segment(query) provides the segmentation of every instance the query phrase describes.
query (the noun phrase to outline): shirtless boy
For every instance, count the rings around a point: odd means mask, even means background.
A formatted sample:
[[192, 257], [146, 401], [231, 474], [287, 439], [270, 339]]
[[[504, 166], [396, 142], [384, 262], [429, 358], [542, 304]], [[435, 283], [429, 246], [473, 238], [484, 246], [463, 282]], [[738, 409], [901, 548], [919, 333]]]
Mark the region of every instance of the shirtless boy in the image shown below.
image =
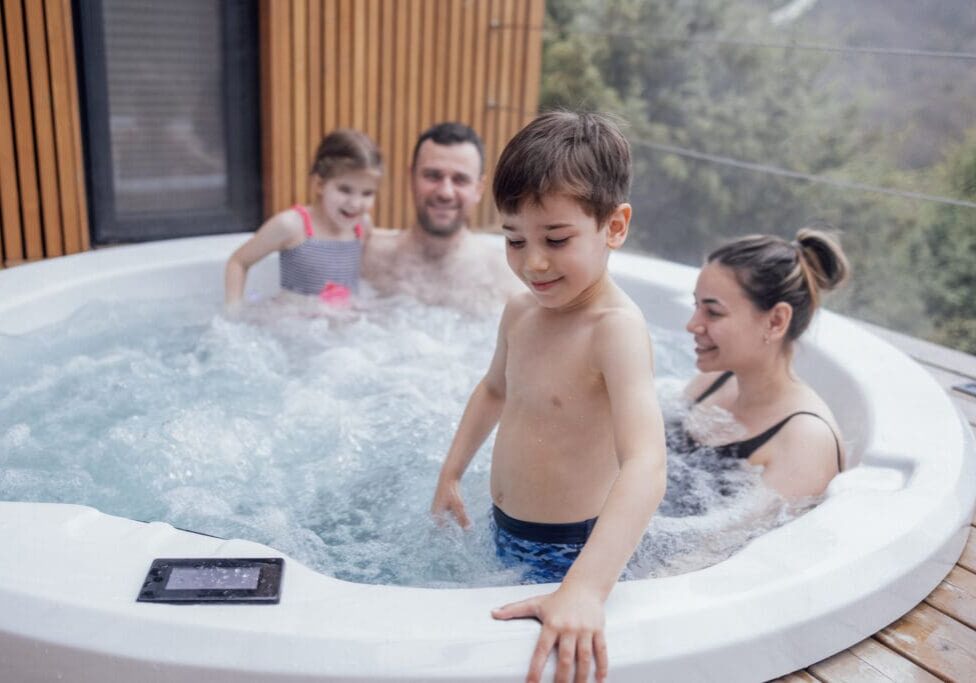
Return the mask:
[[614, 123], [598, 114], [555, 112], [540, 116], [511, 139], [498, 162], [492, 190], [502, 218], [509, 267], [530, 290], [511, 299], [502, 314], [494, 357], [486, 374], [470, 398], [440, 474], [432, 506], [434, 515], [452, 514], [462, 526], [470, 525], [458, 487], [461, 477], [478, 448], [498, 423], [490, 473], [496, 552], [504, 563], [524, 567], [528, 582], [560, 582], [556, 591], [493, 610], [496, 619], [535, 617], [543, 626], [531, 660], [528, 681], [539, 681], [550, 650], [558, 649], [556, 680], [586, 680], [594, 661], [597, 680], [605, 680], [608, 669], [603, 605], [664, 494], [666, 465], [663, 421], [654, 390], [652, 349], [643, 313], [612, 280], [607, 270], [608, 254], [625, 243], [632, 210], [626, 202], [630, 181], [630, 147]]

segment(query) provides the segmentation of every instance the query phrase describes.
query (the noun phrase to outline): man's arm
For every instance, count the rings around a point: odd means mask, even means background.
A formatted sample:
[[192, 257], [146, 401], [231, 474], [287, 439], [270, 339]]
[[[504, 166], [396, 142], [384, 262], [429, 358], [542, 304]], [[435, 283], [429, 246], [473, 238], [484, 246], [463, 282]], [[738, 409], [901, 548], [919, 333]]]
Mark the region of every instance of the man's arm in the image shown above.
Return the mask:
[[666, 457], [663, 420], [653, 385], [651, 346], [644, 321], [639, 316], [623, 312], [607, 316], [596, 328], [594, 342], [596, 360], [605, 380], [610, 402], [614, 439], [620, 470], [589, 539], [556, 592], [503, 607], [493, 613], [496, 618], [534, 617], [542, 621], [542, 630], [530, 664], [528, 681], [539, 681], [549, 652], [558, 646], [557, 680], [568, 680], [575, 666], [575, 681], [585, 681], [595, 658], [597, 681], [607, 677], [608, 663], [604, 633], [604, 603], [640, 539], [663, 496], [666, 482]]
[[506, 390], [505, 373], [507, 351], [506, 334], [513, 316], [512, 305], [508, 305], [503, 313], [500, 323], [494, 356], [485, 377], [479, 382], [468, 401], [446, 458], [441, 469], [430, 513], [439, 518], [446, 512], [451, 512], [462, 527], [467, 528], [470, 524], [459, 489], [460, 480], [478, 449], [498, 422], [504, 407]]

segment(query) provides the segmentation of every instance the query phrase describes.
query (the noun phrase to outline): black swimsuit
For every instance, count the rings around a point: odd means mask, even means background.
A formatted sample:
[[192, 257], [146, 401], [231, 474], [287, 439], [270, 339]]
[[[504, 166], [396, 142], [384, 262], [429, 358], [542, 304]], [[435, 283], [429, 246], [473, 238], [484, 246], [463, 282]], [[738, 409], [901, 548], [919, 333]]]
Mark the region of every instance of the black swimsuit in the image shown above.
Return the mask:
[[[841, 471], [841, 451], [839, 441], [830, 424], [820, 415], [809, 411], [798, 411], [788, 415], [766, 430], [755, 436], [748, 439], [711, 447], [719, 456], [746, 459], [764, 445], [780, 431], [790, 419], [798, 415], [808, 415], [818, 418], [826, 424], [834, 437], [836, 447], [838, 471]], [[694, 403], [699, 404], [726, 383], [733, 374], [730, 370], [721, 374], [702, 394], [695, 399]], [[702, 446], [694, 442], [689, 436], [689, 443], [696, 447]]]

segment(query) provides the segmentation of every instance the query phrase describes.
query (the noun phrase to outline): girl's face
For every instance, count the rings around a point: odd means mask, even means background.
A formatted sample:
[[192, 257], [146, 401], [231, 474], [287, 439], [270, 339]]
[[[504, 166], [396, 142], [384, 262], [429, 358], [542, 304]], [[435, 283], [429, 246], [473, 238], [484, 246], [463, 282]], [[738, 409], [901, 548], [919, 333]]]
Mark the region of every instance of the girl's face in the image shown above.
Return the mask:
[[344, 232], [352, 230], [356, 224], [362, 223], [366, 215], [372, 210], [380, 178], [377, 172], [370, 170], [360, 170], [341, 174], [325, 180], [316, 177], [317, 200], [332, 228]]
[[694, 294], [695, 300], [695, 310], [685, 329], [694, 336], [697, 367], [701, 372], [735, 370], [748, 366], [773, 351], [773, 347], [767, 342], [768, 314], [757, 309], [738, 283], [732, 270], [716, 262], [710, 262], [703, 267], [698, 278]]

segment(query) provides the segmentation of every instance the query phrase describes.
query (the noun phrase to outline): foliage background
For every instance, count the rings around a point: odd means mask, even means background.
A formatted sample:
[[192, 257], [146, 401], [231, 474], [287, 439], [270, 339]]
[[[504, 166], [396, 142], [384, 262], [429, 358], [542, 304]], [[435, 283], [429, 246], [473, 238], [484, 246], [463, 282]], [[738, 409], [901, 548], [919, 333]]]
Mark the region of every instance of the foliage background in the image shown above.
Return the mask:
[[[633, 145], [635, 169], [631, 198], [636, 214], [629, 246], [693, 265], [725, 238], [751, 232], [775, 233], [790, 238], [806, 223], [820, 219], [838, 228], [854, 269], [854, 280], [828, 301], [831, 308], [976, 354], [976, 209], [784, 177], [662, 150], [661, 145], [847, 182], [976, 202], [976, 21], [976, 4], [969, 0], [792, 0], [547, 0], [541, 107], [594, 108], [619, 114]], [[782, 10], [806, 8], [783, 22]], [[936, 50], [971, 57], [925, 55]], [[889, 48], [878, 52], [857, 48]]]

